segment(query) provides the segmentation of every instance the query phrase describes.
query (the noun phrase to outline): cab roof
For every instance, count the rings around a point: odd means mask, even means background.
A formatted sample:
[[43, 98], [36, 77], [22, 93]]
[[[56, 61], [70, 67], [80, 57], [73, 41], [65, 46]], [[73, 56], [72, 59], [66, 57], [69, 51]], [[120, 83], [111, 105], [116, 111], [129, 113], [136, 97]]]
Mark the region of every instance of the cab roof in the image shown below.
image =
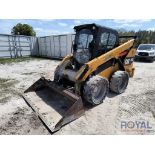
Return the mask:
[[108, 30], [114, 32], [114, 33], [118, 33], [116, 30], [108, 27], [103, 26], [93, 23], [91, 24], [85, 24], [76, 26], [73, 28], [77, 31], [81, 29], [87, 28], [91, 28], [90, 29], [94, 26], [98, 29]]

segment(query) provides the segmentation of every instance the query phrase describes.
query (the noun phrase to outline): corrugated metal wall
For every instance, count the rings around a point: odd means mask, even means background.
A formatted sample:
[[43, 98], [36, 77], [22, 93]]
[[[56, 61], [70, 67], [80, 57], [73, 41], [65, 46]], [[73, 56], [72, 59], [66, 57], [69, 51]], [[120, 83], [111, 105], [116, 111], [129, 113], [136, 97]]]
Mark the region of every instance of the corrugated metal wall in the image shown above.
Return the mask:
[[43, 37], [39, 37], [38, 39], [39, 49], [38, 56], [41, 56], [51, 58], [62, 58], [71, 53], [72, 42], [74, 39], [75, 35], [73, 34], [68, 34], [66, 35], [56, 35]]
[[24, 36], [16, 35], [10, 35], [0, 34], [0, 57], [9, 57], [13, 58], [17, 57], [33, 55], [37, 55], [38, 53], [38, 49], [37, 38], [35, 37]]
[[30, 55], [43, 57], [54, 58], [63, 58], [67, 55], [71, 53], [72, 43], [72, 42], [74, 39], [75, 35], [73, 34], [60, 35], [56, 35], [41, 37], [32, 37], [28, 36], [12, 35], [8, 35], [0, 34], [0, 57], [9, 57], [14, 58], [24, 56], [28, 56]]

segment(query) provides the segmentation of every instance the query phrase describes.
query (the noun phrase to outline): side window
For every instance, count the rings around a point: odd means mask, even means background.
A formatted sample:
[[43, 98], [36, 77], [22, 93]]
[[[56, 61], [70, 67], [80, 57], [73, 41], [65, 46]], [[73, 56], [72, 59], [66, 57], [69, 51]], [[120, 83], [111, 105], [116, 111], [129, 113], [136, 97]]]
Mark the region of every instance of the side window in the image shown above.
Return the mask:
[[105, 32], [101, 34], [100, 47], [108, 46], [107, 45], [108, 41], [109, 33]]
[[110, 33], [109, 37], [108, 44], [107, 48], [113, 48], [116, 42], [116, 36], [114, 34]]
[[105, 32], [101, 34], [100, 47], [103, 48], [112, 49], [114, 46], [116, 42], [116, 35], [112, 33]]

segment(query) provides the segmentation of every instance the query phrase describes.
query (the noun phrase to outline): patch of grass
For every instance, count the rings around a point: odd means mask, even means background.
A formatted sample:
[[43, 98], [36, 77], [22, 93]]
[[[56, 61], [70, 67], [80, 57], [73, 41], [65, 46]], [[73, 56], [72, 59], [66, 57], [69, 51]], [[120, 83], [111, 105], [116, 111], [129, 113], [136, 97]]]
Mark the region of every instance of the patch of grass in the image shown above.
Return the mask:
[[25, 61], [38, 60], [52, 60], [59, 61], [57, 60], [48, 58], [40, 57], [34, 57], [30, 56], [28, 57], [14, 58], [0, 58], [0, 64], [8, 64], [21, 62]]
[[2, 84], [8, 81], [10, 79], [0, 78], [0, 84]]
[[18, 81], [11, 79], [0, 78], [0, 103], [4, 103], [8, 101], [11, 97], [12, 96], [10, 95], [15, 93], [14, 86]]
[[5, 89], [14, 85], [16, 81], [12, 79], [10, 79], [0, 78], [0, 87], [1, 89], [5, 88]]
[[0, 98], [0, 103], [5, 103], [12, 97], [10, 96], [5, 96], [7, 97]]
[[19, 58], [0, 58], [0, 64], [7, 64], [14, 63], [18, 62], [27, 61], [34, 59], [35, 58], [29, 57], [23, 57]]
[[5, 64], [16, 63], [25, 61], [36, 60], [41, 60], [46, 58], [36, 57], [32, 57], [30, 56], [28, 57], [14, 58], [0, 58], [0, 64]]

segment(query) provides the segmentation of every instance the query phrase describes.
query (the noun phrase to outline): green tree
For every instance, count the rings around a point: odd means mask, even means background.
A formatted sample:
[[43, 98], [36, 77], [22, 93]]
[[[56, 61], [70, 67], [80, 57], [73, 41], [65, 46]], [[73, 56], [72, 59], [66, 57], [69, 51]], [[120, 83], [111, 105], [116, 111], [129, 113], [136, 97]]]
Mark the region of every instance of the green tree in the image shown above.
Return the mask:
[[17, 25], [12, 28], [11, 33], [11, 34], [18, 35], [35, 36], [36, 36], [36, 32], [34, 31], [33, 27], [27, 24], [23, 24], [19, 23]]
[[155, 44], [155, 31], [152, 31], [140, 30], [136, 32], [134, 31], [130, 31], [122, 30], [124, 31], [119, 31], [119, 34], [122, 35], [136, 35], [137, 37], [135, 45], [135, 47], [138, 47], [140, 43], [141, 44]]

